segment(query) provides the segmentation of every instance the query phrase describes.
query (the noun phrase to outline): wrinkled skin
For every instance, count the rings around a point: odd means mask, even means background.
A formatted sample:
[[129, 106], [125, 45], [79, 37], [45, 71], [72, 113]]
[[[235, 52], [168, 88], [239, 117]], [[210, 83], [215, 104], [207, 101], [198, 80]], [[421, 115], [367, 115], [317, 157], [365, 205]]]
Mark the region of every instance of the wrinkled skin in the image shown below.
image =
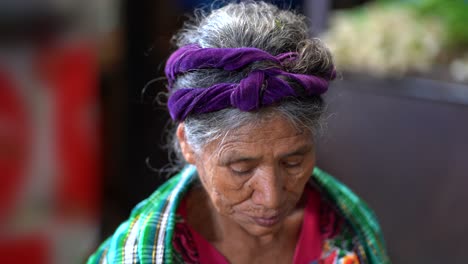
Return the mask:
[[[282, 118], [277, 117], [272, 120], [252, 126], [246, 126], [231, 132], [221, 140], [214, 141], [206, 145], [200, 153], [194, 153], [184, 136], [183, 124], [180, 125], [177, 133], [183, 154], [187, 161], [196, 166], [203, 187], [201, 193], [191, 195], [192, 199], [189, 203], [192, 213], [188, 222], [219, 249], [228, 251], [233, 249], [226, 245], [226, 237], [239, 239], [251, 245], [270, 245], [288, 240], [290, 245], [285, 247], [294, 250], [302, 219], [303, 206], [300, 201], [306, 184], [311, 174], [315, 164], [315, 155], [312, 137], [308, 131], [299, 131]], [[206, 204], [202, 203], [205, 196]]]

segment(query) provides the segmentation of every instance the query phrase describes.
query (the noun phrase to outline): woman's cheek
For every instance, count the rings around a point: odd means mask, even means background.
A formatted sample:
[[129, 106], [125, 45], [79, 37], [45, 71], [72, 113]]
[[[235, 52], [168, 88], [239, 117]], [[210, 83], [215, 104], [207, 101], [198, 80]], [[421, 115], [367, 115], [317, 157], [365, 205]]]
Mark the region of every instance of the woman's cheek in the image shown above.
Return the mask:
[[242, 187], [240, 188], [236, 188], [224, 182], [224, 184], [214, 184], [211, 197], [213, 203], [215, 207], [220, 213], [225, 214], [232, 214], [234, 211], [234, 207], [239, 204], [243, 203], [244, 201], [248, 200], [249, 196], [248, 190]]
[[301, 174], [299, 175], [291, 175], [287, 178], [286, 183], [285, 189], [290, 193], [294, 193], [296, 195], [301, 196], [305, 186], [310, 177], [309, 175], [305, 174]]
[[231, 175], [223, 171], [223, 172], [216, 175], [222, 175], [213, 177], [212, 185], [215, 190], [221, 194], [222, 194], [225, 200], [232, 204], [236, 204], [241, 202], [249, 197], [248, 179], [237, 176]]
[[220, 214], [227, 215], [232, 214], [233, 210], [233, 206], [225, 196], [221, 192], [217, 190], [213, 190], [213, 194], [211, 195], [211, 199], [213, 204], [215, 208]]
[[296, 174], [292, 175], [287, 175], [286, 178], [286, 189], [290, 190], [294, 190], [299, 188], [299, 185], [301, 185], [303, 180], [303, 176], [300, 174]]

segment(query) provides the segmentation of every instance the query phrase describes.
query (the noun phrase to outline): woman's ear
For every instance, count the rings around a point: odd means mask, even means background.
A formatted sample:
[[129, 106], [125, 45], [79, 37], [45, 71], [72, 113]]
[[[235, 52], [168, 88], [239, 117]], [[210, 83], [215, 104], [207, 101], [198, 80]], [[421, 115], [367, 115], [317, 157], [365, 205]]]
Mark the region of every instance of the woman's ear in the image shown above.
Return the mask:
[[187, 141], [185, 134], [184, 123], [180, 123], [178, 126], [176, 133], [180, 146], [182, 154], [187, 162], [191, 164], [195, 164], [195, 155], [193, 150], [189, 143]]

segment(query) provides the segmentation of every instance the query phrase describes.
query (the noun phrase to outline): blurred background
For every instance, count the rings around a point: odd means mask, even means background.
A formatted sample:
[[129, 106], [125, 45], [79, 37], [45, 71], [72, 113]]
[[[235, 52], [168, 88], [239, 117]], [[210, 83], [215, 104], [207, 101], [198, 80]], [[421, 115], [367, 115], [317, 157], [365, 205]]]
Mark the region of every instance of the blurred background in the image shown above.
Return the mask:
[[[167, 153], [163, 148], [168, 117], [165, 108], [156, 103], [157, 94], [165, 89], [163, 69], [165, 61], [174, 49], [170, 44], [170, 37], [183, 23], [194, 8], [221, 5], [222, 1], [184, 0], [161, 1], [149, 0], [74, 0], [5, 0], [0, 3], [0, 251], [3, 263], [83, 263], [89, 254], [127, 218], [132, 207], [151, 193], [165, 178], [156, 171], [168, 163]], [[346, 183], [369, 203], [378, 216], [385, 235], [389, 252], [394, 263], [465, 263], [468, 232], [468, 108], [468, 0], [363, 1], [359, 0], [288, 0], [272, 1], [282, 7], [291, 7], [308, 16], [311, 24], [311, 35], [322, 38], [332, 49], [340, 75], [326, 96], [328, 103], [328, 128], [318, 143], [318, 165]]]

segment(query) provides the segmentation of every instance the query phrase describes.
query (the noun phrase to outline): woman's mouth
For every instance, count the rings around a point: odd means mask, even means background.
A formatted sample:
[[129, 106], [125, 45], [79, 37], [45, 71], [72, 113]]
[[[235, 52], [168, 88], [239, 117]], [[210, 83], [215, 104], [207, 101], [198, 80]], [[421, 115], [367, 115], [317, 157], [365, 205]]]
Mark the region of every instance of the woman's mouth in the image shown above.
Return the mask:
[[276, 225], [280, 220], [281, 219], [280, 214], [276, 214], [275, 216], [269, 217], [252, 217], [252, 218], [258, 225], [266, 227], [270, 227]]

